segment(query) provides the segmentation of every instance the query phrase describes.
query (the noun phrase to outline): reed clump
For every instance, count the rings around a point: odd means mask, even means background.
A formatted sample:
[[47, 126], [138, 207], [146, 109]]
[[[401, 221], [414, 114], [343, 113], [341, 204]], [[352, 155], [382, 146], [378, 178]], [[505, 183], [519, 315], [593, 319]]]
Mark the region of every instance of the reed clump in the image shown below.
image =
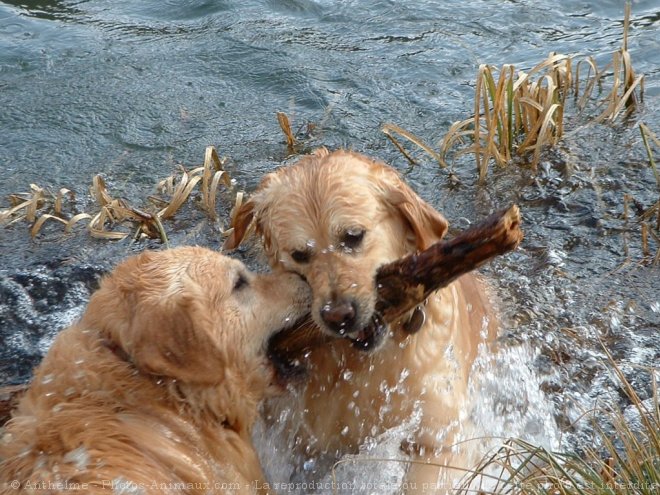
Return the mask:
[[484, 180], [491, 162], [502, 167], [514, 161], [528, 163], [534, 170], [539, 163], [542, 150], [557, 143], [564, 133], [564, 115], [570, 95], [574, 98], [580, 112], [586, 112], [593, 99], [594, 88], [602, 86], [611, 75], [611, 90], [596, 106], [600, 113], [593, 117], [595, 122], [614, 121], [622, 115], [628, 115], [636, 109], [643, 93], [644, 75], [635, 75], [628, 47], [630, 4], [626, 4], [622, 47], [614, 53], [612, 62], [600, 70], [592, 56], [576, 62], [568, 55], [552, 53], [543, 61], [528, 71], [517, 70], [513, 65], [505, 64], [499, 68], [484, 64], [479, 67], [476, 79], [473, 115], [453, 124], [441, 142], [437, 151], [413, 134], [392, 124], [385, 124], [383, 131], [386, 135], [408, 159], [413, 160], [394, 135], [405, 138], [431, 155], [441, 166], [446, 167], [448, 154], [457, 147], [462, 147], [453, 153], [454, 158], [470, 153], [474, 154], [479, 178]]
[[110, 240], [120, 240], [132, 235], [134, 239], [145, 237], [159, 239], [164, 243], [169, 242], [162, 221], [170, 219], [181, 209], [195, 191], [199, 191], [199, 205], [212, 221], [217, 220], [216, 199], [220, 185], [224, 184], [226, 188], [231, 188], [231, 179], [214, 147], [209, 145], [205, 152], [204, 164], [190, 170], [180, 167], [180, 171], [160, 181], [157, 185], [157, 194], [149, 196], [146, 207], [135, 207], [123, 198], [116, 198], [111, 195], [102, 176], [97, 175], [93, 178], [90, 193], [98, 210], [92, 213], [82, 212], [71, 214], [70, 210], [74, 209], [75, 194], [67, 189], [60, 189], [55, 195], [48, 190], [31, 183], [30, 192], [9, 195], [10, 207], [0, 211], [0, 223], [8, 226], [20, 221], [26, 221], [32, 225], [30, 230], [32, 237], [37, 236], [47, 221], [63, 223], [65, 233], [69, 233], [77, 223], [87, 220], [87, 230], [93, 238]]

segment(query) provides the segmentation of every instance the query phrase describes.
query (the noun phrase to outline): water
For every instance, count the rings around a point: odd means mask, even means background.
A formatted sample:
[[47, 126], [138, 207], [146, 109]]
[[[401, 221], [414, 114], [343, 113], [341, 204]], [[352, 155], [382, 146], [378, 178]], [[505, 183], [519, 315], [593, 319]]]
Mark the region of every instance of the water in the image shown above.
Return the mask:
[[[596, 125], [570, 108], [566, 117], [566, 136], [554, 150], [545, 154], [537, 173], [517, 167], [491, 170], [486, 184], [477, 184], [474, 162], [467, 155], [454, 161], [451, 175], [416, 150], [419, 165], [412, 168], [379, 131], [382, 123], [393, 122], [434, 144], [441, 140], [451, 123], [470, 116], [477, 65], [510, 63], [529, 69], [553, 51], [575, 55], [593, 55], [602, 67], [621, 44], [623, 1], [588, 3], [573, 1], [307, 1], [99, 1], [0, 1], [0, 208], [7, 207], [6, 195], [27, 190], [32, 182], [55, 191], [64, 186], [75, 191], [77, 212], [94, 208], [87, 191], [94, 173], [103, 173], [111, 193], [144, 208], [156, 182], [172, 173], [178, 164], [199, 165], [206, 145], [216, 145], [239, 189], [251, 190], [262, 176], [288, 157], [274, 112], [285, 110], [305, 140], [305, 148], [344, 146], [382, 158], [400, 170], [421, 195], [437, 206], [457, 229], [495, 210], [514, 202], [523, 210], [525, 241], [518, 251], [482, 269], [498, 296], [503, 323], [498, 351], [476, 371], [473, 415], [483, 435], [521, 436], [550, 448], [575, 448], [591, 441], [589, 428], [573, 424], [585, 411], [602, 402], [620, 405], [635, 420], [607, 362], [606, 348], [645, 401], [654, 401], [650, 375], [639, 366], [657, 366], [660, 356], [660, 276], [644, 259], [638, 220], [632, 215], [658, 201], [658, 190], [636, 124], [644, 122], [659, 135], [660, 95], [660, 1], [634, 1], [629, 47], [636, 72], [646, 74], [644, 105], [632, 118], [613, 125]], [[103, 242], [90, 239], [81, 228], [70, 237], [52, 223], [33, 241], [24, 222], [0, 230], [0, 383], [24, 382], [58, 331], [78, 315], [100, 275], [120, 259], [153, 243]], [[220, 245], [220, 230], [226, 225], [233, 192], [219, 197], [220, 221], [212, 222], [193, 206], [165, 225], [172, 244]], [[364, 455], [397, 457], [396, 441], [410, 425], [366, 445]], [[401, 474], [391, 465], [377, 469], [345, 464], [340, 473], [344, 480], [366, 479], [366, 472]], [[630, 219], [623, 219], [623, 195], [631, 194]], [[293, 466], [286, 464], [273, 469], [282, 473]], [[660, 247], [651, 239], [653, 254]]]

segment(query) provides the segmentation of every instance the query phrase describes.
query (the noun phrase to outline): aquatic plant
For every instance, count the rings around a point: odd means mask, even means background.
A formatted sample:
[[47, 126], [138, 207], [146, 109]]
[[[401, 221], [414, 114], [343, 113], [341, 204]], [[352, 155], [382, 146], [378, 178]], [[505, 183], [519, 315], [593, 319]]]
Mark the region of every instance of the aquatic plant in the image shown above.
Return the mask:
[[83, 220], [89, 220], [87, 228], [92, 237], [109, 240], [120, 240], [129, 236], [132, 232], [116, 228], [129, 224], [135, 238], [145, 237], [158, 239], [167, 244], [168, 240], [162, 221], [172, 218], [184, 205], [196, 188], [200, 191], [200, 207], [213, 222], [217, 219], [216, 200], [218, 189], [221, 182], [227, 187], [231, 187], [230, 175], [224, 169], [224, 161], [220, 159], [214, 146], [207, 146], [205, 153], [204, 164], [189, 171], [181, 166], [179, 172], [160, 181], [157, 186], [158, 195], [148, 196], [150, 204], [145, 208], [137, 208], [122, 198], [113, 198], [109, 192], [103, 178], [98, 174], [93, 178], [90, 193], [99, 209], [96, 213], [83, 212], [72, 215], [65, 213], [64, 201], [67, 197], [70, 203], [75, 202], [75, 194], [67, 189], [60, 189], [56, 195], [47, 190], [32, 183], [30, 193], [19, 193], [10, 195], [11, 207], [0, 211], [0, 222], [7, 226], [22, 220], [32, 223], [31, 234], [34, 238], [48, 220], [64, 224], [65, 233], [70, 232], [75, 224]]
[[292, 131], [290, 121], [287, 115], [283, 112], [277, 112], [277, 116], [278, 122], [282, 131], [286, 137], [287, 145], [289, 152], [294, 152], [296, 146], [298, 142]]
[[[625, 6], [623, 46], [613, 54], [613, 61], [602, 69], [598, 68], [594, 58], [590, 57], [578, 61], [573, 72], [573, 56], [552, 53], [543, 61], [528, 71], [517, 70], [513, 65], [505, 64], [500, 68], [483, 64], [479, 66], [476, 80], [473, 117], [452, 124], [440, 144], [438, 152], [408, 131], [392, 124], [385, 124], [382, 130], [409, 161], [414, 161], [394, 135], [399, 135], [426, 151], [444, 167], [450, 150], [468, 141], [472, 142], [453, 154], [455, 158], [467, 153], [474, 154], [480, 180], [485, 179], [491, 161], [502, 167], [515, 160], [526, 162], [535, 169], [539, 162], [542, 149], [557, 143], [564, 133], [564, 115], [569, 95], [573, 95], [581, 112], [585, 111], [596, 86], [601, 87], [605, 78], [612, 76], [611, 89], [607, 96], [597, 104], [597, 108], [606, 107], [594, 118], [595, 122], [614, 121], [621, 115], [628, 115], [638, 107], [637, 89], [643, 94], [643, 75], [635, 76], [627, 43], [630, 13], [630, 3]], [[588, 69], [580, 97], [580, 69], [584, 63]]]
[[660, 147], [660, 140], [644, 123], [640, 123], [639, 127], [642, 138], [647, 154], [649, 160], [649, 164], [652, 169], [654, 173], [659, 193], [660, 191], [660, 175], [657, 168], [649, 142], [651, 139], [655, 144], [656, 146]]

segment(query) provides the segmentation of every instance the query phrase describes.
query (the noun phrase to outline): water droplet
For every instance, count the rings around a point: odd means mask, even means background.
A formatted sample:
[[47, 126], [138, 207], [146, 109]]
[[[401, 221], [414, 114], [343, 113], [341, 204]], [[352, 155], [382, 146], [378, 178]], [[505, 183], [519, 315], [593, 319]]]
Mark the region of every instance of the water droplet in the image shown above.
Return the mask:
[[303, 468], [305, 471], [309, 471], [313, 470], [316, 465], [316, 460], [312, 458], [305, 460], [303, 464]]
[[352, 371], [348, 370], [346, 370], [342, 373], [342, 377], [345, 381], [349, 381], [352, 377], [353, 375]]
[[42, 378], [41, 383], [45, 385], [52, 382], [54, 378], [54, 375], [52, 374], [47, 374]]
[[63, 457], [63, 461], [67, 463], [71, 463], [75, 465], [78, 470], [82, 470], [86, 469], [89, 463], [90, 458], [87, 450], [83, 445], [69, 452]]
[[619, 315], [613, 314], [610, 318], [610, 326], [612, 330], [616, 330], [620, 328], [621, 322]]
[[345, 426], [341, 431], [341, 435], [344, 436], [346, 436], [347, 435], [349, 431], [349, 427], [347, 426]]

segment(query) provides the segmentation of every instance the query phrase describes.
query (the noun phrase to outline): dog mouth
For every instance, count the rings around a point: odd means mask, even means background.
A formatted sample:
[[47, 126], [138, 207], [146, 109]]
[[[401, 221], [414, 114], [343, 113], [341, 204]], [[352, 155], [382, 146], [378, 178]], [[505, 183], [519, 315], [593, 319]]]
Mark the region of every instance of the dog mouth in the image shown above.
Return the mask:
[[307, 358], [312, 350], [322, 347], [334, 339], [341, 338], [348, 340], [355, 349], [362, 352], [371, 352], [379, 348], [383, 342], [389, 330], [382, 316], [378, 313], [374, 313], [367, 326], [360, 330], [346, 333], [340, 337], [335, 334], [331, 335], [318, 329], [309, 315], [298, 320], [291, 325], [276, 332], [269, 338], [267, 346], [267, 357], [275, 370], [276, 381], [280, 386], [285, 387], [290, 384], [302, 381], [306, 378], [308, 373]]
[[374, 313], [368, 325], [360, 330], [348, 333], [345, 336], [351, 343], [355, 349], [365, 352], [370, 352], [378, 348], [383, 341], [388, 331], [388, 327], [382, 317], [379, 313]]

